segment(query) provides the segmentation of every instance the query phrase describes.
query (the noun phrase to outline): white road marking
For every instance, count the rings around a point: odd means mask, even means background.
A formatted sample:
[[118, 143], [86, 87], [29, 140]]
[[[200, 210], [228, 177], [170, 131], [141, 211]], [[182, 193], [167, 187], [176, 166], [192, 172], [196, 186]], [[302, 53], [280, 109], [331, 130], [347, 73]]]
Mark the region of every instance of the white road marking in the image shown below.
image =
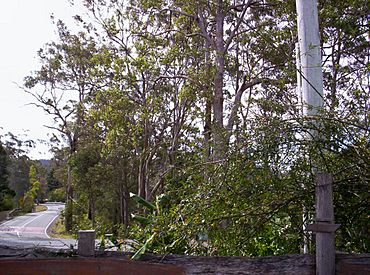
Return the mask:
[[[19, 227], [19, 231], [20, 230], [25, 227], [25, 226], [29, 224], [38, 218], [43, 216], [45, 214], [40, 214], [42, 215], [39, 215], [27, 222], [21, 226]], [[17, 230], [16, 232], [18, 237], [20, 237], [20, 233], [19, 235], [20, 232]]]
[[45, 228], [44, 232], [47, 237], [50, 238], [51, 238], [47, 233], [47, 231], [49, 227], [59, 215], [56, 215], [49, 223]]
[[0, 226], [3, 226], [12, 221], [13, 220], [9, 220], [5, 222], [0, 224]]
[[[0, 224], [0, 230], [1, 238], [5, 237], [5, 234], [12, 236], [11, 238], [22, 240], [25, 238], [27, 239], [27, 234], [23, 236], [23, 232], [28, 232], [33, 234], [33, 230], [42, 229], [37, 232], [34, 232], [34, 234], [44, 234], [49, 240], [53, 238], [48, 235], [47, 231], [54, 221], [59, 217], [60, 211], [63, 207], [51, 205], [45, 205], [48, 209], [39, 215], [35, 216], [32, 215], [27, 217], [25, 216], [20, 216], [24, 218], [17, 219], [17, 217], [14, 219], [6, 221]], [[46, 215], [50, 216], [51, 214], [56, 215], [52, 219], [47, 225], [46, 227], [30, 227], [30, 230], [26, 230], [28, 225], [40, 217]], [[23, 221], [24, 225], [18, 226], [11, 226], [14, 224], [22, 224]]]

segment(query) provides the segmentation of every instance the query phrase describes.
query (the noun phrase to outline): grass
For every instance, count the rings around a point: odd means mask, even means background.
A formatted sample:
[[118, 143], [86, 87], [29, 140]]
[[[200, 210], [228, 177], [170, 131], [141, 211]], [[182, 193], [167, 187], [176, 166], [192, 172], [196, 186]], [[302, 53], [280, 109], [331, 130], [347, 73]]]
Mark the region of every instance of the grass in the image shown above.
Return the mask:
[[43, 205], [36, 205], [35, 210], [37, 211], [35, 212], [40, 212], [48, 210], [47, 209], [47, 207]]
[[76, 236], [72, 236], [74, 235], [70, 233], [65, 231], [65, 227], [64, 224], [63, 219], [59, 218], [54, 223], [50, 229], [49, 231], [49, 235], [54, 238], [68, 239], [72, 239]]

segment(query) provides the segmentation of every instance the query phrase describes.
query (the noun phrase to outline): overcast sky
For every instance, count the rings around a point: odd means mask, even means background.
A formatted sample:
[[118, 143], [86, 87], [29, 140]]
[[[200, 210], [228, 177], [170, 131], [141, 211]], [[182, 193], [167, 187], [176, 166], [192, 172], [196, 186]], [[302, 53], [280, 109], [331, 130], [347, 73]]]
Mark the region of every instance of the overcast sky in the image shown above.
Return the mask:
[[[21, 85], [24, 77], [32, 71], [37, 69], [39, 65], [36, 55], [38, 50], [46, 43], [56, 39], [56, 31], [55, 27], [51, 22], [50, 15], [54, 14], [55, 18], [65, 20], [67, 24], [72, 25], [72, 16], [81, 12], [75, 7], [71, 7], [67, 0], [10, 0], [0, 2], [0, 129], [0, 134], [11, 132], [17, 135], [22, 135], [26, 133], [28, 138], [35, 140], [49, 140], [50, 130], [43, 126], [52, 124], [52, 120], [42, 110], [27, 104], [32, 101], [32, 97], [21, 90], [17, 85]], [[37, 145], [36, 149], [32, 149], [29, 155], [32, 159], [49, 158], [52, 157], [47, 146]]]

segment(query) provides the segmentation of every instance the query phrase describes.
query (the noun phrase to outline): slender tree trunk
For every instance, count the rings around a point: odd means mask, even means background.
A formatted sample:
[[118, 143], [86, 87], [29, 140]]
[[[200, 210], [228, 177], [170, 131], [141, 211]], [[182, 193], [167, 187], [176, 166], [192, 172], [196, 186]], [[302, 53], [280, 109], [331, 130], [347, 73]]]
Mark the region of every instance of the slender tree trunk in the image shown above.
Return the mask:
[[125, 181], [126, 182], [121, 182], [119, 186], [120, 186], [119, 196], [120, 200], [120, 221], [127, 229], [129, 222], [129, 214], [130, 216], [129, 209], [129, 191], [127, 187], [127, 182]]
[[93, 195], [91, 195], [91, 203], [90, 201], [91, 207], [90, 205], [91, 209], [91, 215], [92, 227], [95, 228], [95, 201], [93, 197]]
[[215, 144], [214, 147], [214, 157], [216, 160], [224, 158], [224, 153], [226, 152], [225, 147], [226, 146], [224, 138], [223, 111], [223, 104], [224, 100], [223, 89], [224, 82], [225, 60], [225, 49], [223, 37], [224, 37], [224, 22], [223, 1], [219, 0], [217, 2], [216, 27], [216, 36], [215, 40], [216, 54], [216, 73], [214, 81], [214, 96], [213, 103], [214, 125], [213, 129], [214, 139]]
[[73, 227], [73, 203], [74, 193], [72, 179], [72, 168], [69, 162], [75, 153], [77, 149], [77, 140], [75, 137], [79, 136], [77, 131], [72, 135], [71, 133], [67, 134], [69, 142], [70, 150], [67, 163], [67, 173], [66, 194], [66, 200], [65, 221], [65, 228], [67, 232], [71, 231]]
[[129, 199], [130, 201], [129, 191], [127, 187], [128, 186], [124, 186], [123, 203], [123, 225], [124, 223], [125, 227], [128, 227], [129, 223], [130, 212], [129, 211]]
[[66, 194], [66, 201], [65, 220], [65, 229], [68, 233], [69, 232], [72, 230], [73, 222], [73, 196], [72, 177], [72, 170], [70, 165], [68, 162], [67, 167], [67, 175]]
[[127, 160], [123, 160], [123, 167], [122, 171], [121, 178], [119, 181], [119, 187], [120, 207], [120, 222], [127, 228], [129, 224], [129, 214], [130, 216], [129, 209], [129, 201], [130, 199], [128, 185], [128, 164]]
[[140, 158], [139, 170], [138, 179], [138, 195], [142, 197], [142, 198], [146, 198], [147, 196], [147, 188], [148, 190], [147, 183], [147, 157], [149, 149], [149, 123], [148, 118], [145, 118], [143, 128], [144, 126], [143, 143], [143, 148], [141, 149]]
[[[205, 110], [204, 137], [204, 161], [207, 162], [210, 160], [211, 150], [211, 134], [212, 128], [211, 130], [212, 124], [212, 102], [210, 92], [210, 86], [207, 85], [207, 87], [205, 93]], [[205, 63], [207, 75], [210, 75], [210, 66], [211, 62], [210, 57], [210, 50], [211, 46], [209, 41], [207, 39], [205, 42]], [[205, 177], [209, 177], [206, 174]]]
[[143, 198], [145, 198], [146, 194], [146, 187], [145, 178], [146, 180], [145, 173], [145, 161], [142, 156], [140, 159], [139, 169], [138, 180], [138, 195]]
[[119, 210], [119, 222], [125, 225], [126, 227], [125, 220], [124, 203], [125, 203], [124, 201], [125, 197], [124, 199], [123, 183], [121, 182], [118, 183], [119, 187], [119, 193], [118, 191], [119, 197], [119, 201], [120, 205]]

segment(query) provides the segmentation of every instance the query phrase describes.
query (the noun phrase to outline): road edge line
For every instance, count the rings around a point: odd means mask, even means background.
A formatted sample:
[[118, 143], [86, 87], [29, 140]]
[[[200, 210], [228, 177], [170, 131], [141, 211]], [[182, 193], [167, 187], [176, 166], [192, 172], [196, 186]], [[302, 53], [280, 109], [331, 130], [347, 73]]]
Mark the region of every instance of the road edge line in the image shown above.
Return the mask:
[[58, 215], [54, 217], [45, 228], [44, 233], [50, 240], [52, 238], [48, 235], [47, 231], [48, 229], [55, 220], [55, 219], [59, 217], [59, 215]]

